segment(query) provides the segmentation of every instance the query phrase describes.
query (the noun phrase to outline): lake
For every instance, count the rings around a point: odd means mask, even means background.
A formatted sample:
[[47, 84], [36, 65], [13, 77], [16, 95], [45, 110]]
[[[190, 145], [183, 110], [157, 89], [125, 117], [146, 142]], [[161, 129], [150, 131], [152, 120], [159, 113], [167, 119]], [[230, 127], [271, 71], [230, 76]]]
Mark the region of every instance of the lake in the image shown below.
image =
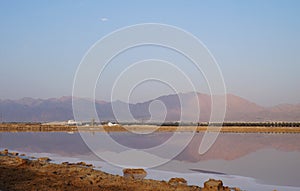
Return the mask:
[[[221, 133], [214, 144], [206, 154], [200, 156], [198, 149], [204, 133], [196, 133], [189, 144], [182, 152], [169, 162], [154, 168], [147, 169], [148, 174], [147, 178], [167, 180], [172, 177], [182, 177], [188, 180], [189, 184], [202, 186], [204, 181], [210, 178], [221, 179], [225, 185], [236, 186], [246, 190], [291, 190], [300, 190], [300, 134], [288, 134], [240, 133]], [[7, 148], [12, 151], [17, 151], [21, 153], [25, 153], [30, 156], [48, 156], [55, 162], [59, 163], [65, 161], [73, 162], [84, 161], [91, 163], [102, 170], [114, 174], [122, 174], [122, 169], [106, 162], [95, 155], [84, 142], [79, 132], [5, 132], [0, 134], [0, 145], [1, 149]], [[138, 149], [145, 149], [157, 146], [165, 142], [172, 136], [172, 132], [159, 132], [146, 135], [141, 135], [125, 132], [112, 132], [108, 135], [118, 143], [127, 147]], [[94, 137], [101, 138], [106, 133], [100, 132], [85, 132], [83, 137], [91, 139]], [[105, 145], [100, 145], [99, 148], [110, 149]], [[186, 136], [183, 132], [181, 136]]]

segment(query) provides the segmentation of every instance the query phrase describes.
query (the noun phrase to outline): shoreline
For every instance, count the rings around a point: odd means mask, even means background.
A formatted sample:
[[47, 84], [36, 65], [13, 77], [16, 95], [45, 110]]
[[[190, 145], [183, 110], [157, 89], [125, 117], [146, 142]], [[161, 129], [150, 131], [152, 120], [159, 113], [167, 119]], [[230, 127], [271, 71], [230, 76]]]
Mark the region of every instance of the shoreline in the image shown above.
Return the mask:
[[55, 125], [32, 124], [20, 123], [14, 124], [0, 124], [0, 132], [76, 132], [80, 131], [95, 132], [143, 132], [147, 133], [156, 132], [194, 132], [192, 131], [199, 132], [216, 132], [220, 131], [222, 133], [300, 133], [300, 127], [273, 127], [251, 126], [226, 126], [222, 127], [216, 126], [167, 126], [143, 125], [129, 125], [119, 126], [121, 125], [113, 126], [106, 126], [108, 125], [100, 126], [81, 126]]
[[30, 159], [24, 155], [17, 153], [11, 153], [6, 150], [0, 152], [0, 190], [48, 190], [106, 190], [104, 191], [113, 190], [171, 190], [205, 191], [207, 186], [214, 184], [221, 186], [227, 191], [240, 189], [236, 188], [223, 187], [222, 181], [216, 180], [212, 180], [206, 181], [206, 185], [202, 188], [198, 186], [188, 185], [186, 181], [182, 178], [172, 178], [168, 181], [155, 180], [144, 178], [147, 174], [145, 170], [141, 169], [123, 169], [124, 176], [114, 175], [99, 170], [95, 170], [93, 166], [82, 162], [74, 163], [64, 162], [60, 164], [51, 163], [51, 159], [44, 157], [34, 159]]

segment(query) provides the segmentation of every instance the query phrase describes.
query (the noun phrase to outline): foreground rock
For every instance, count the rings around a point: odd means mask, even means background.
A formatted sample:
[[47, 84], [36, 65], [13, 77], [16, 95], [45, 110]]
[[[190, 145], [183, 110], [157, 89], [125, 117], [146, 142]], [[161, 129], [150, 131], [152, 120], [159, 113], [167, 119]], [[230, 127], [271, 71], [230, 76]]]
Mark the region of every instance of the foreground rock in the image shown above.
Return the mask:
[[9, 151], [8, 153], [8, 149], [4, 149], [3, 151], [0, 151], [0, 155], [8, 155]]
[[204, 188], [202, 188], [202, 191], [240, 191], [240, 189], [235, 187], [234, 188], [230, 188], [227, 186], [223, 186], [223, 182], [220, 180], [210, 179], [204, 183]]
[[183, 178], [172, 178], [167, 182], [171, 185], [174, 186], [183, 185], [187, 185], [187, 181]]
[[202, 191], [229, 191], [231, 190], [227, 187], [224, 187], [222, 182], [223, 181], [219, 180], [210, 179], [204, 183], [204, 189], [203, 187]]
[[60, 164], [65, 165], [70, 165], [68, 166], [73, 165], [88, 167], [93, 167], [93, 165], [91, 164], [87, 164], [84, 162], [71, 163], [67, 162], [63, 162]]
[[37, 159], [39, 163], [40, 162], [41, 164], [45, 164], [51, 161], [48, 157], [41, 157]]
[[147, 175], [147, 172], [143, 169], [123, 169], [123, 174], [125, 178], [132, 178], [136, 180], [140, 180], [144, 179]]

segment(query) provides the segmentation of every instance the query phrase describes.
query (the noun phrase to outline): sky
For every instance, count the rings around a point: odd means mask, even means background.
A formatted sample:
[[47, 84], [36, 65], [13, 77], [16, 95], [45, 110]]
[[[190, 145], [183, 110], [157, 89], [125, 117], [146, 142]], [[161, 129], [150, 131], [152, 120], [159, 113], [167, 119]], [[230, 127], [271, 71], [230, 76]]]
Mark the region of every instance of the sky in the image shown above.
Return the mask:
[[[77, 0], [53, 1], [13, 1], [0, 1], [0, 99], [19, 99], [23, 97], [48, 98], [72, 95], [73, 82], [77, 68], [86, 53], [95, 42], [114, 31], [127, 26], [145, 23], [159, 23], [176, 26], [194, 35], [208, 48], [220, 67], [226, 86], [226, 92], [237, 95], [264, 106], [270, 106], [285, 103], [300, 103], [300, 1], [295, 0], [237, 1], [230, 0], [222, 1], [154, 1], [81, 1]], [[141, 89], [144, 94], [138, 93], [135, 101], [145, 100], [154, 95]], [[109, 99], [109, 93], [105, 92], [105, 88], [99, 88], [99, 99]], [[198, 91], [206, 92], [206, 88], [199, 87]], [[133, 51], [124, 59], [128, 60]], [[186, 63], [177, 63], [180, 67]], [[143, 53], [149, 52], [146, 47]], [[187, 91], [183, 89], [178, 91]]]

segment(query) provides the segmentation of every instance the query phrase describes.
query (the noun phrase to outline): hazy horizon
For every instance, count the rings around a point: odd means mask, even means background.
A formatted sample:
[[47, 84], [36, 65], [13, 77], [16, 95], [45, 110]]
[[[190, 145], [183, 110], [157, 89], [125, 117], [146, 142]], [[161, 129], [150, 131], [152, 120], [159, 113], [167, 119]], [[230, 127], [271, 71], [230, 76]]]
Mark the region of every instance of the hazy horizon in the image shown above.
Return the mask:
[[[141, 23], [163, 23], [181, 28], [191, 33], [201, 40], [210, 51], [216, 60], [222, 72], [228, 93], [236, 95], [263, 106], [272, 106], [285, 103], [294, 104], [300, 104], [300, 82], [299, 78], [300, 64], [300, 24], [299, 15], [300, 1], [287, 1], [179, 1], [123, 2], [115, 1], [105, 2], [63, 1], [25, 1], [4, 1], [0, 2], [0, 22], [1, 26], [0, 37], [0, 58], [1, 66], [0, 77], [1, 99], [19, 99], [26, 97], [46, 99], [72, 95], [73, 80], [78, 66], [89, 48], [97, 41], [106, 35], [120, 28]], [[209, 94], [209, 90], [203, 76], [198, 76], [182, 57], [174, 56], [174, 52], [155, 47], [144, 47], [144, 49], [128, 51], [113, 61], [114, 67], [108, 68], [108, 72], [122, 70], [119, 63], [121, 59], [123, 64], [134, 62], [138, 59], [152, 58], [154, 54], [158, 55], [162, 58], [167, 58], [185, 70], [191, 79], [197, 81], [196, 91]], [[132, 97], [132, 102], [174, 93], [172, 89], [164, 87], [154, 82], [138, 86]], [[110, 89], [112, 82], [108, 81], [104, 86], [97, 87], [96, 96], [98, 100], [109, 100], [110, 95], [106, 88]], [[183, 85], [178, 87], [180, 92], [186, 92], [191, 91]], [[124, 96], [120, 92], [119, 99], [124, 101]], [[167, 73], [176, 81], [177, 76]], [[157, 91], [148, 91], [153, 89]]]

